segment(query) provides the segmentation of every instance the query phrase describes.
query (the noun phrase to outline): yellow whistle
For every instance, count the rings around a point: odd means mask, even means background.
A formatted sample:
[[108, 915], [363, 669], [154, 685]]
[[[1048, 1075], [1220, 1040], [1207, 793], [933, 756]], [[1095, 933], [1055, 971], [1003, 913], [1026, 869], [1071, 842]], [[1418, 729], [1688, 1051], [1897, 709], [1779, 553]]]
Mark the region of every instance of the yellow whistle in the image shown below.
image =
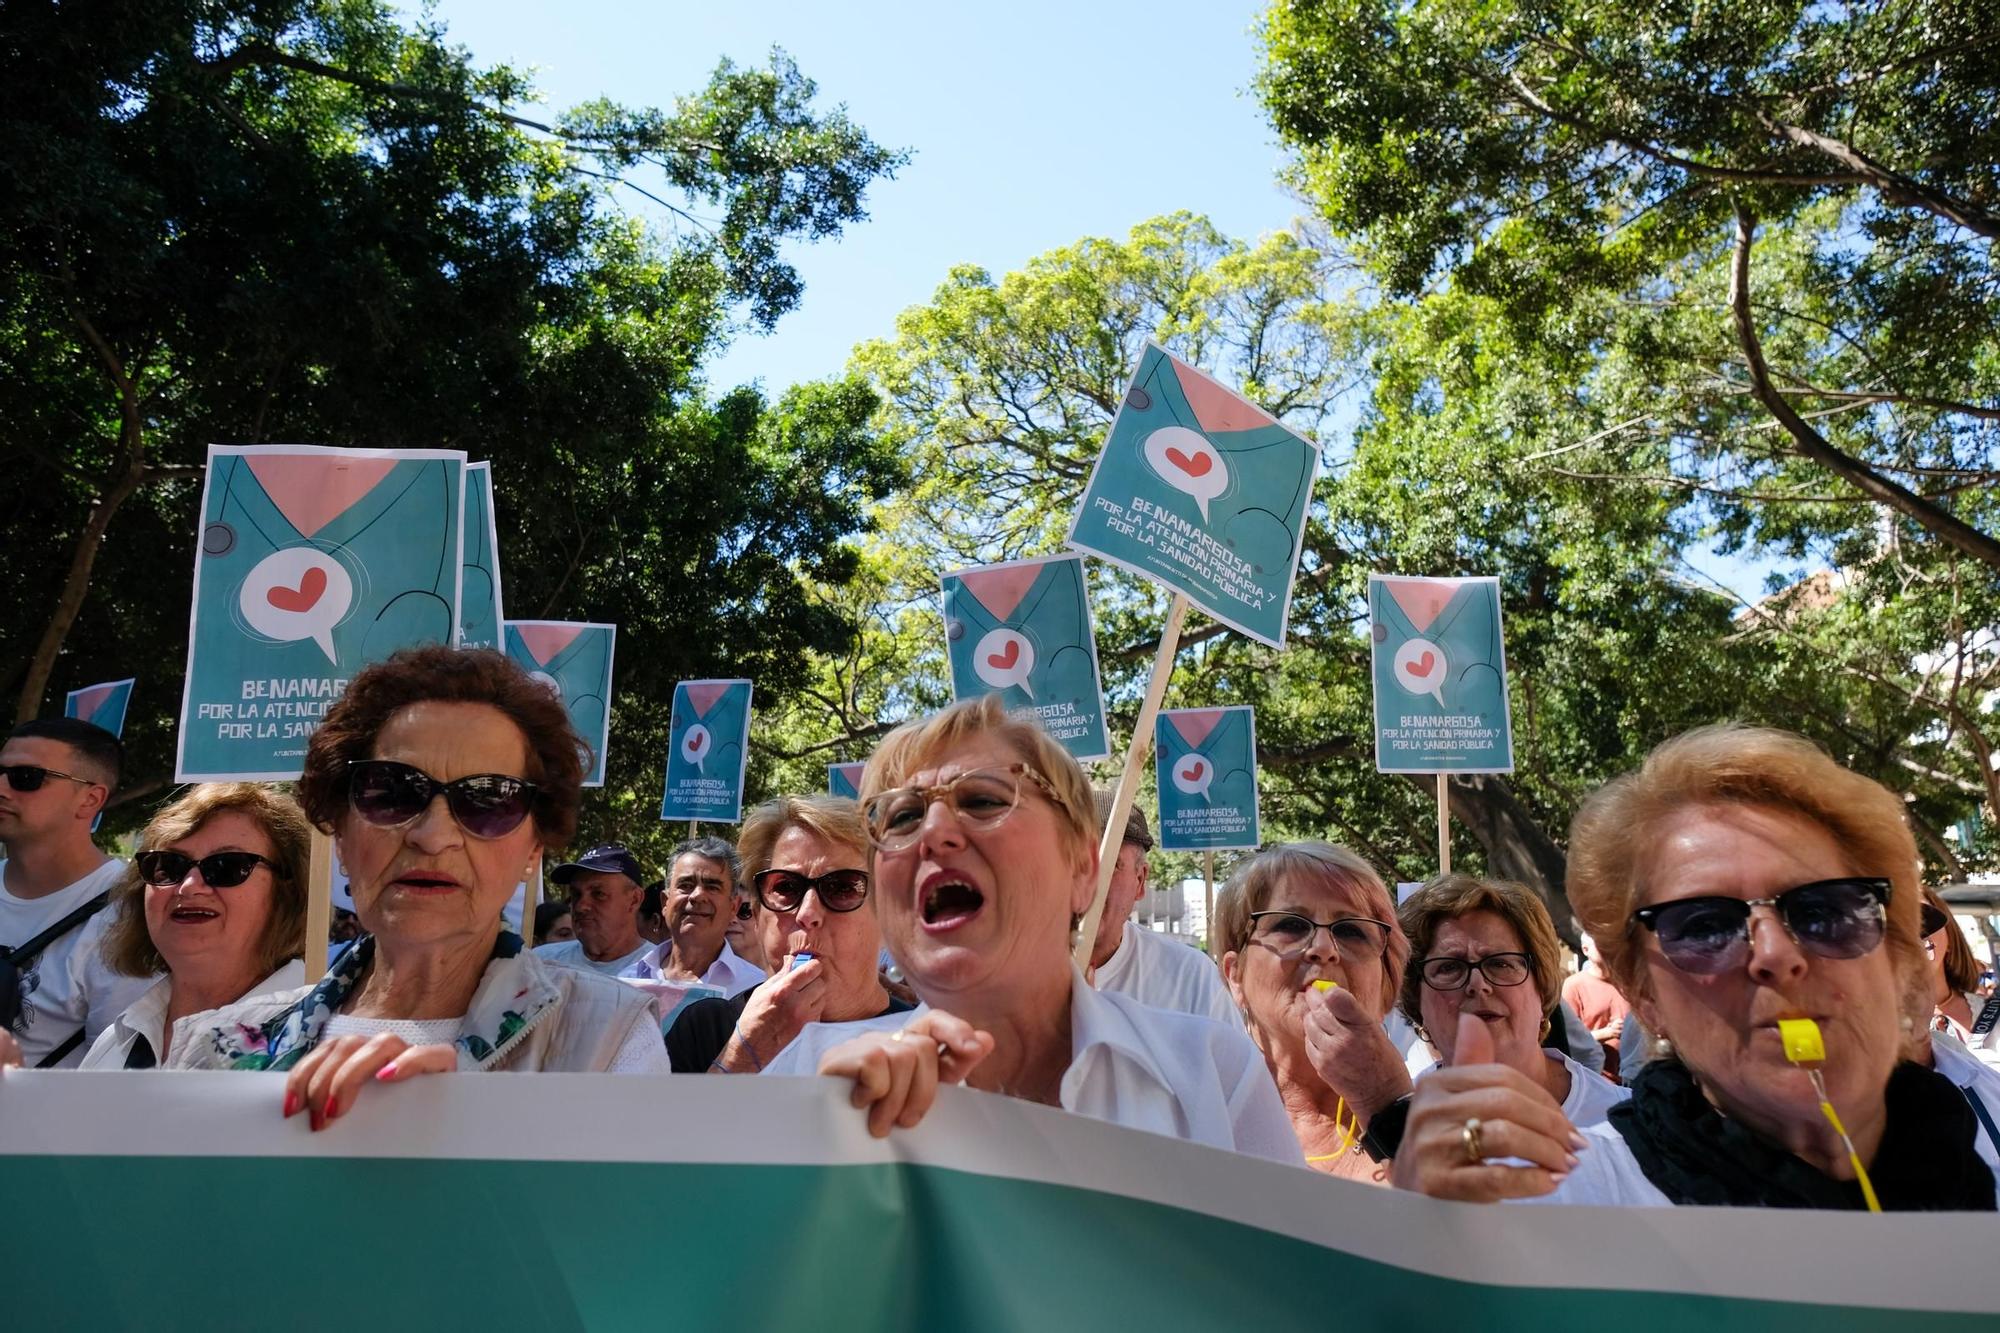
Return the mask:
[[1323, 993], [1338, 988], [1338, 983], [1329, 979], [1316, 979], [1311, 984], [1316, 991]]
[[1780, 1019], [1778, 1025], [1784, 1052], [1789, 1062], [1802, 1065], [1823, 1063], [1826, 1058], [1823, 1038], [1816, 1022], [1807, 1018]]

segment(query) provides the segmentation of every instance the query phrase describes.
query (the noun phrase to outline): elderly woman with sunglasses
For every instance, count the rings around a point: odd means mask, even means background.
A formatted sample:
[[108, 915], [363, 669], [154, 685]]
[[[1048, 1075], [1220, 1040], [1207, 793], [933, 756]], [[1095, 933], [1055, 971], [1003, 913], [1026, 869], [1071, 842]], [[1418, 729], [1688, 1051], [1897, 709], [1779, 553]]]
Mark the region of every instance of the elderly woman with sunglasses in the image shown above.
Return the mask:
[[810, 1023], [840, 1024], [907, 1013], [913, 1006], [889, 994], [877, 969], [882, 933], [871, 898], [866, 826], [856, 802], [841, 797], [780, 798], [752, 810], [741, 827], [737, 844], [743, 882], [754, 906], [750, 927], [763, 955], [780, 964], [772, 978], [730, 999], [702, 999], [681, 1010], [665, 1041], [675, 1072], [759, 1073]]
[[310, 740], [298, 793], [308, 818], [333, 836], [365, 932], [309, 990], [184, 1018], [174, 1034], [172, 1066], [286, 1071], [284, 1115], [307, 1111], [314, 1130], [345, 1113], [365, 1086], [448, 1070], [667, 1072], [667, 1063], [648, 996], [611, 978], [538, 960], [502, 927], [501, 912], [530, 867], [573, 833], [580, 799], [580, 742], [558, 700], [498, 652], [431, 647], [406, 651], [358, 673]]
[[1298, 1145], [1263, 1062], [1243, 1034], [1208, 1018], [1148, 1008], [1121, 994], [1094, 991], [1071, 960], [1072, 937], [1097, 885], [1097, 822], [1091, 788], [1074, 758], [1031, 720], [1008, 715], [997, 696], [985, 696], [899, 728], [886, 737], [865, 768], [861, 790], [872, 846], [873, 893], [890, 951], [923, 1003], [914, 1013], [846, 1024], [810, 1023], [765, 1072], [826, 1075], [848, 1080], [875, 1136], [920, 1122], [941, 1083], [957, 1083], [1062, 1108], [1118, 1124], [1292, 1163], [1301, 1161]]
[[[1567, 892], [1582, 924], [1596, 939], [1607, 975], [1628, 997], [1659, 1049], [1633, 1082], [1631, 1098], [1577, 1138], [1546, 1090], [1501, 1077], [1480, 1088], [1424, 1079], [1415, 1096], [1396, 1183], [1453, 1198], [1545, 1197], [1554, 1202], [1643, 1205], [1685, 1204], [1902, 1210], [1994, 1210], [1993, 1154], [1964, 1095], [1947, 1079], [1911, 1061], [1927, 1041], [1928, 975], [1918, 932], [1917, 853], [1898, 798], [1793, 734], [1726, 725], [1694, 730], [1655, 748], [1638, 771], [1610, 783], [1587, 801], [1572, 824]], [[1479, 1026], [1462, 1014], [1460, 1042]]]
[[310, 828], [295, 802], [269, 787], [251, 782], [197, 785], [158, 812], [140, 833], [137, 854], [113, 894], [112, 919], [103, 942], [104, 958], [115, 973], [159, 979], [99, 1036], [79, 1068], [154, 1068], [170, 1054], [169, 1037], [178, 1019], [250, 997], [297, 988], [305, 977], [300, 963]]

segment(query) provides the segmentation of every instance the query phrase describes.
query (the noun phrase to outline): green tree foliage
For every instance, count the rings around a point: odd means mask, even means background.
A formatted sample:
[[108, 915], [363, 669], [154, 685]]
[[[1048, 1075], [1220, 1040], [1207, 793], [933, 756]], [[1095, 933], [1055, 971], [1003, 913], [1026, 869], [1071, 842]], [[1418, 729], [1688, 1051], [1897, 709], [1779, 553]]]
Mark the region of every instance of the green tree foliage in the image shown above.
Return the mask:
[[[702, 369], [742, 319], [767, 327], [800, 299], [784, 241], [832, 237], [862, 216], [865, 187], [903, 161], [816, 98], [814, 86], [779, 52], [764, 70], [722, 63], [707, 86], [660, 111], [593, 103], [546, 122], [518, 114], [533, 88], [517, 70], [479, 67], [428, 24], [407, 27], [387, 5], [326, 0], [186, 0], [82, 6], [30, 0], [0, 14], [0, 431], [11, 482], [0, 502], [11, 576], [0, 588], [0, 675], [24, 716], [42, 709], [49, 690], [136, 673], [134, 796], [163, 784], [186, 635], [185, 603], [200, 466], [210, 441], [458, 447], [494, 461], [510, 614], [619, 621], [620, 741], [613, 749], [614, 808], [642, 806], [671, 679], [749, 666], [768, 699], [799, 682], [798, 656], [848, 637], [839, 614], [810, 591], [851, 577], [856, 557], [840, 546], [901, 472], [866, 426], [874, 401], [866, 386], [840, 381], [779, 396], [705, 393]], [[621, 211], [617, 191], [651, 196], [676, 220], [662, 231]]]

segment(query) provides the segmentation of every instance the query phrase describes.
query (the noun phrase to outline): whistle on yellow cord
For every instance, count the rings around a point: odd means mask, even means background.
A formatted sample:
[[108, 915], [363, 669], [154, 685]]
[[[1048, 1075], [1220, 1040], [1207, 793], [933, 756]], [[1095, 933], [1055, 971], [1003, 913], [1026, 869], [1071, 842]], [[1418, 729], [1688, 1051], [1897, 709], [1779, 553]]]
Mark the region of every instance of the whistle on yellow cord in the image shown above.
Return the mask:
[[1869, 1211], [1878, 1213], [1882, 1210], [1872, 1184], [1853, 1144], [1830, 1100], [1819, 1070], [1826, 1058], [1823, 1036], [1815, 1020], [1801, 1018], [1779, 1019], [1778, 1028], [1786, 1059], [1805, 1070], [1819, 1099], [1820, 1108], [1846, 1148]]

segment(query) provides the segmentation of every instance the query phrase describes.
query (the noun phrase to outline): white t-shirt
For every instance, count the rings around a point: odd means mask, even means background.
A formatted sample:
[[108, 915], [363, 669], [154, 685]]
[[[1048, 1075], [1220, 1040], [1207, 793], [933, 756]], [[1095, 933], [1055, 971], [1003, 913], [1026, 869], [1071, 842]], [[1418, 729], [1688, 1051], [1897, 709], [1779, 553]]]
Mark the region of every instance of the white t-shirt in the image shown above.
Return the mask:
[[1988, 1007], [1995, 1006], [1996, 1018], [2000, 1018], [2000, 997], [1985, 999], [1973, 994], [1966, 994], [1965, 998], [1974, 1016], [1974, 1027], [1969, 1029], [1949, 1019], [1949, 1035], [1973, 1057], [1991, 1067], [2000, 1070], [2000, 1020], [1990, 1024], [1984, 1034], [1976, 1030]]
[[593, 961], [585, 954], [582, 940], [572, 939], [537, 946], [532, 952], [545, 961], [552, 964], [593, 971], [608, 976], [617, 976], [645, 955], [648, 947], [645, 941], [626, 955], [602, 962]]
[[[171, 998], [171, 977], [163, 975], [150, 983], [148, 989], [121, 1013], [91, 1046], [78, 1067], [85, 1069], [122, 1069], [137, 1041], [143, 1037], [150, 1045], [156, 1064], [164, 1060], [165, 1022]], [[245, 993], [238, 1000], [295, 989], [304, 984], [304, 967], [299, 960], [293, 959]]]
[[[112, 971], [103, 957], [102, 943], [117, 908], [109, 903], [88, 921], [46, 946], [21, 974], [22, 1012], [13, 1029], [26, 1066], [31, 1068], [81, 1026], [85, 1038], [57, 1067], [74, 1068], [102, 1032], [151, 986], [153, 979], [129, 977]], [[5, 888], [5, 862], [0, 860], [0, 944], [20, 946], [79, 906], [116, 885], [126, 865], [115, 857], [69, 886], [39, 898], [19, 898]]]
[[1971, 1051], [1951, 1036], [1932, 1031], [1931, 1042], [1935, 1070], [1956, 1085], [1967, 1098], [1980, 1122], [1975, 1137], [1976, 1152], [2000, 1178], [2000, 1073], [1977, 1052]]
[[1151, 1007], [1210, 1018], [1241, 1031], [1244, 1024], [1215, 963], [1203, 952], [1178, 939], [1143, 928], [1127, 919], [1118, 950], [1094, 974], [1097, 990], [1121, 992]]
[[[449, 1045], [455, 1042], [464, 1021], [463, 1017], [428, 1020], [404, 1020], [365, 1018], [336, 1013], [330, 1016], [322, 1032], [322, 1042], [341, 1036], [371, 1037], [385, 1033], [399, 1036], [410, 1046]], [[671, 1074], [671, 1064], [657, 1032], [647, 1024], [633, 1027], [604, 1072], [612, 1074]]]
[[[1122, 993], [1093, 990], [1072, 966], [1072, 1059], [1059, 1088], [1062, 1109], [1128, 1127], [1303, 1167], [1303, 1155], [1264, 1058], [1244, 1033], [1206, 1018], [1149, 1007]], [[921, 1004], [916, 1011], [842, 1023], [811, 1023], [763, 1069], [765, 1075], [812, 1075], [826, 1051], [867, 1031], [894, 1032], [929, 1010]]]
[[[767, 978], [768, 973], [745, 960], [725, 941], [716, 959], [700, 977], [700, 984], [720, 990], [726, 999], [754, 988]], [[651, 981], [661, 981], [672, 950], [671, 940], [666, 940], [642, 951], [632, 963], [615, 974], [622, 978]]]

